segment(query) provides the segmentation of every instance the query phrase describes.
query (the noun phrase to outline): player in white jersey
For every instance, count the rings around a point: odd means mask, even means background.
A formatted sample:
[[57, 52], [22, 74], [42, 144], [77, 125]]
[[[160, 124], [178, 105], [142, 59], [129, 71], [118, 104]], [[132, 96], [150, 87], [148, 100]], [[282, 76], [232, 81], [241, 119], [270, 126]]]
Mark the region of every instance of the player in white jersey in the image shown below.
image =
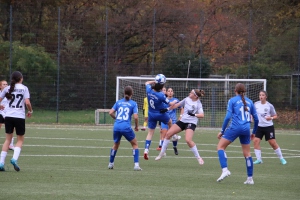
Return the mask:
[[174, 109], [179, 107], [183, 107], [184, 109], [181, 119], [171, 126], [171, 127], [167, 132], [162, 146], [161, 151], [157, 157], [156, 156], [155, 160], [159, 160], [163, 157], [172, 136], [184, 130], [185, 130], [185, 139], [190, 149], [194, 154], [200, 165], [201, 165], [205, 164], [199, 153], [197, 147], [195, 143], [192, 139], [193, 139], [194, 132], [198, 122], [198, 118], [203, 118], [204, 114], [202, 104], [200, 100], [200, 97], [204, 96], [204, 90], [194, 89], [189, 93], [189, 96], [164, 111], [168, 111], [170, 109]]
[[282, 165], [288, 164], [287, 163], [285, 159], [284, 159], [280, 148], [276, 141], [275, 136], [275, 131], [273, 121], [273, 120], [278, 118], [277, 114], [273, 105], [267, 101], [267, 96], [268, 96], [266, 91], [260, 91], [259, 96], [260, 101], [255, 102], [255, 106], [258, 116], [259, 120], [258, 127], [255, 137], [253, 141], [254, 145], [254, 150], [257, 160], [253, 163], [255, 164], [259, 164], [263, 163], [261, 155], [261, 151], [260, 142], [265, 135], [265, 139], [270, 145], [279, 158]]
[[[0, 129], [3, 123], [4, 125], [5, 117], [5, 109], [4, 110], [0, 110]], [[8, 86], [7, 81], [3, 80], [0, 83], [0, 93], [2, 92], [4, 88]], [[2, 104], [5, 108], [6, 107], [6, 105], [10, 102], [5, 98], [1, 101], [1, 106]], [[13, 136], [10, 144], [9, 147], [10, 150], [14, 150], [14, 137]]]
[[[18, 71], [16, 71], [11, 74], [11, 82], [10, 86], [8, 86], [1, 92], [0, 97], [0, 103], [5, 97], [9, 100], [9, 104], [6, 107], [5, 127], [6, 135], [6, 139], [2, 147], [2, 150], [0, 156], [0, 171], [5, 171], [4, 164], [5, 164], [5, 160], [9, 146], [11, 140], [13, 135], [13, 130], [15, 130], [17, 137], [17, 142], [15, 146], [13, 157], [10, 161], [16, 171], [20, 171], [20, 169], [17, 162], [20, 155], [22, 144], [23, 146], [25, 131], [25, 104], [28, 110], [27, 116], [30, 118], [33, 112], [31, 104], [29, 100], [30, 96], [28, 88], [22, 84], [23, 80], [23, 75]], [[4, 110], [4, 106], [0, 105], [0, 109]]]

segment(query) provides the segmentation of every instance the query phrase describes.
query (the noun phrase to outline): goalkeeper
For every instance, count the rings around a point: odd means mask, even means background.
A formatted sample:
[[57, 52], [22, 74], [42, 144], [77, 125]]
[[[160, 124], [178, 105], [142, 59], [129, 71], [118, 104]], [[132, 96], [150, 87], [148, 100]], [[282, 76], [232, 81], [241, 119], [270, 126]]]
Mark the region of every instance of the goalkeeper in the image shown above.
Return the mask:
[[143, 113], [144, 119], [143, 128], [140, 129], [143, 131], [145, 131], [147, 127], [148, 121], [148, 102], [147, 97], [144, 98], [143, 109]]

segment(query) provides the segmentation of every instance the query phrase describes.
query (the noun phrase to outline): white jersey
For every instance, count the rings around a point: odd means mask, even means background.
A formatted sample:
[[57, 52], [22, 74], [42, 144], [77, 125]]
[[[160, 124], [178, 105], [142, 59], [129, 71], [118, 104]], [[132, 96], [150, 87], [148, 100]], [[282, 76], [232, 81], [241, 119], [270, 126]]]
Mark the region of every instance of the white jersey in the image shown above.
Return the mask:
[[197, 125], [198, 121], [198, 118], [193, 116], [188, 115], [187, 113], [189, 112], [194, 114], [198, 114], [203, 113], [202, 103], [199, 101], [201, 100], [193, 101], [191, 98], [187, 97], [186, 98], [179, 102], [182, 108], [183, 106], [184, 108], [184, 112], [180, 120], [181, 121], [184, 123], [191, 123]]
[[[12, 93], [12, 99], [7, 101], [9, 102], [8, 103], [5, 108], [5, 116], [8, 117], [21, 118], [25, 119], [25, 99], [29, 99], [30, 97], [29, 91], [27, 87], [25, 85], [18, 83], [19, 84], [15, 84], [15, 87], [13, 92]], [[10, 86], [8, 86], [4, 88], [5, 89], [1, 92], [0, 97], [3, 98], [4, 98], [6, 93], [9, 91]]]
[[265, 117], [268, 116], [272, 117], [272, 116], [276, 115], [276, 112], [274, 106], [270, 103], [268, 101], [264, 104], [261, 103], [261, 101], [258, 101], [254, 103], [257, 113], [257, 117], [258, 115], [259, 121], [258, 126], [261, 127], [266, 127], [274, 125], [272, 120], [267, 121]]
[[3, 98], [0, 104], [4, 106], [5, 107], [4, 110], [0, 110], [0, 115], [4, 116], [2, 117], [5, 118], [5, 113], [8, 106], [9, 101], [8, 101], [6, 97], [4, 97], [4, 100]]

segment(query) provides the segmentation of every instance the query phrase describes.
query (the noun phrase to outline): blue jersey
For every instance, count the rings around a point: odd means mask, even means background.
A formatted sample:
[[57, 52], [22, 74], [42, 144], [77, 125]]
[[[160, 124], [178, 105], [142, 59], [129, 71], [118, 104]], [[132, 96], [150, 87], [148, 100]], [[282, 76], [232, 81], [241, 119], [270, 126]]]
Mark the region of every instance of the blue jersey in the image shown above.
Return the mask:
[[124, 98], [116, 102], [112, 108], [116, 111], [116, 117], [114, 125], [114, 130], [123, 130], [129, 128], [131, 129], [131, 118], [133, 114], [137, 114], [138, 113], [138, 109], [137, 104], [135, 101], [131, 100], [128, 101]]
[[146, 86], [146, 90], [148, 101], [148, 105], [149, 109], [148, 113], [160, 113], [160, 110], [166, 108], [166, 105], [164, 104], [169, 104], [169, 100], [168, 99], [163, 92], [157, 92], [152, 89], [150, 84], [149, 84], [147, 85]]
[[[249, 128], [250, 131], [251, 116], [251, 114], [256, 122], [257, 117], [256, 110], [253, 103], [249, 98], [245, 97], [244, 96], [247, 105], [248, 111], [245, 111], [244, 106], [242, 99], [240, 95], [236, 95], [238, 96], [233, 97], [228, 101], [227, 110], [227, 114], [224, 121], [222, 128], [222, 132], [225, 130], [230, 119], [231, 117], [231, 127], [244, 127]], [[255, 126], [253, 131], [255, 134], [257, 126], [256, 128]]]

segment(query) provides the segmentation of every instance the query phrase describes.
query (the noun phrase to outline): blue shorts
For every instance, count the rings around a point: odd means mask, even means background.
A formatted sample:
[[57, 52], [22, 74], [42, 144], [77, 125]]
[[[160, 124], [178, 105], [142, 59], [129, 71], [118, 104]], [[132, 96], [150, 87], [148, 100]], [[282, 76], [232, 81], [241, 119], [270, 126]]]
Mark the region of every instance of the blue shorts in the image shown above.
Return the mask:
[[225, 131], [222, 137], [232, 142], [238, 137], [239, 137], [241, 145], [242, 144], [250, 144], [250, 126], [234, 126], [236, 127], [230, 126]]
[[113, 137], [114, 143], [118, 143], [121, 139], [123, 135], [126, 139], [126, 140], [130, 142], [131, 141], [135, 138], [135, 134], [133, 130], [131, 129], [133, 128], [126, 128], [122, 130], [117, 129], [115, 130], [114, 128], [113, 133]]
[[148, 128], [153, 129], [155, 129], [157, 125], [157, 121], [159, 121], [163, 123], [168, 124], [168, 123], [170, 119], [170, 117], [168, 113], [152, 113], [148, 112]]

